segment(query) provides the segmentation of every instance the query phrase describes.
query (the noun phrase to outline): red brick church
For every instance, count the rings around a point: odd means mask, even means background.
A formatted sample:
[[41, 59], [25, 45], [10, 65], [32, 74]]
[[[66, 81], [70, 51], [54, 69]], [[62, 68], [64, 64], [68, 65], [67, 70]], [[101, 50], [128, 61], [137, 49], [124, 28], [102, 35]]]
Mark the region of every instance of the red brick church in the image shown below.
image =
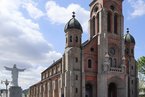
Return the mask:
[[89, 39], [82, 43], [82, 36], [83, 30], [81, 25], [76, 18], [74, 13], [72, 17], [66, 24], [64, 30], [66, 38], [66, 46], [62, 58], [58, 60], [45, 70], [41, 74], [41, 81], [37, 83], [30, 87], [29, 93], [30, 97], [138, 97], [138, 81], [137, 74], [136, 61], [134, 57], [134, 53], [135, 41], [134, 37], [130, 33], [128, 28], [127, 31], [124, 35], [124, 18], [122, 12], [122, 6], [123, 0], [93, 0], [90, 4], [90, 9], [89, 32]]

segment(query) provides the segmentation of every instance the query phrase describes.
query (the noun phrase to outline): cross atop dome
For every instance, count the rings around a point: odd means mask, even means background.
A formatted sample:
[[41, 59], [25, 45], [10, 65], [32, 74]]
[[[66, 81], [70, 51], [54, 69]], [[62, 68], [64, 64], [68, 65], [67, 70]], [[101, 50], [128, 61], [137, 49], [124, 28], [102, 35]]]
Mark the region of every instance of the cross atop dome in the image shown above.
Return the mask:
[[129, 28], [127, 28], [127, 33], [129, 33]]
[[73, 13], [72, 17], [75, 18], [75, 12], [73, 10], [72, 15]]

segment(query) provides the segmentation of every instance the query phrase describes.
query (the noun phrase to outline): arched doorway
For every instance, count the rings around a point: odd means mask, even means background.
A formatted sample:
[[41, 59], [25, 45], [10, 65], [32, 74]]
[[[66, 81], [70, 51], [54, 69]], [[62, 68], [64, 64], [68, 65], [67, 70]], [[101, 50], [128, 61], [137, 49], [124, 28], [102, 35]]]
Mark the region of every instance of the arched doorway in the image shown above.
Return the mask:
[[91, 84], [86, 84], [86, 92], [85, 97], [93, 97], [93, 88]]
[[117, 97], [117, 87], [115, 83], [110, 83], [108, 87], [108, 97]]

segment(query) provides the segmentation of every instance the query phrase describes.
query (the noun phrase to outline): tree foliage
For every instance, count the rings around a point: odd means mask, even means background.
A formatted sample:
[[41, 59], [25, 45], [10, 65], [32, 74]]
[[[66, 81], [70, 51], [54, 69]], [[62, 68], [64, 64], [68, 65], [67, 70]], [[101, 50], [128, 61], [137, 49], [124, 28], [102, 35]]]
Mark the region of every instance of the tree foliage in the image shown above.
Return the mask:
[[140, 71], [140, 73], [145, 75], [145, 56], [140, 57], [137, 61], [138, 71], [139, 73]]
[[138, 72], [139, 82], [139, 92], [140, 96], [138, 97], [145, 97], [144, 95], [145, 93], [145, 56], [140, 57], [137, 61]]

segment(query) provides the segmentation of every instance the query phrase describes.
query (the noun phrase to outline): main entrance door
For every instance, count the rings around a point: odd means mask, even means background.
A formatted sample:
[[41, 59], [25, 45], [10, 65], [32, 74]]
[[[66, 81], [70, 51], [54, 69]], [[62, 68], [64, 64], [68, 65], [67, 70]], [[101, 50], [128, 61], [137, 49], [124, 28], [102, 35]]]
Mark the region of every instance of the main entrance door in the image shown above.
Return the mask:
[[115, 83], [110, 83], [108, 87], [108, 97], [117, 97], [117, 88]]
[[86, 93], [85, 97], [93, 97], [93, 89], [91, 84], [86, 84]]

